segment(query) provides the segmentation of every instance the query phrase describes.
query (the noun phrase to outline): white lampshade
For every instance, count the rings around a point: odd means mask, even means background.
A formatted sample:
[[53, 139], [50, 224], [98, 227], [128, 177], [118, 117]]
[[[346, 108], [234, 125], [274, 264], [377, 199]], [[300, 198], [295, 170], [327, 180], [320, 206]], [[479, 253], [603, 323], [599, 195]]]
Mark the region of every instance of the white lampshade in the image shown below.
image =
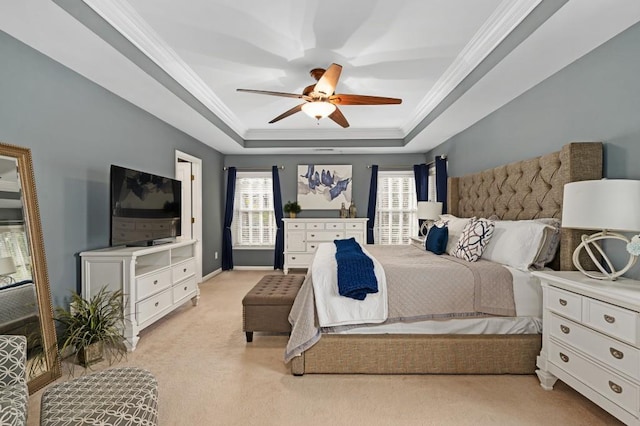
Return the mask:
[[312, 101], [314, 102], [309, 102], [302, 105], [302, 111], [308, 115], [313, 118], [319, 119], [324, 118], [328, 116], [333, 113], [336, 109], [335, 105], [329, 102], [321, 101]]
[[3, 276], [10, 275], [17, 272], [16, 267], [12, 257], [4, 257], [0, 258], [0, 276]]
[[640, 231], [640, 180], [607, 179], [567, 183], [564, 187], [562, 222], [562, 227], [568, 228], [602, 230], [627, 231]]
[[442, 212], [442, 202], [424, 201], [418, 201], [417, 206], [417, 215], [418, 219], [431, 220], [438, 220], [440, 215]]

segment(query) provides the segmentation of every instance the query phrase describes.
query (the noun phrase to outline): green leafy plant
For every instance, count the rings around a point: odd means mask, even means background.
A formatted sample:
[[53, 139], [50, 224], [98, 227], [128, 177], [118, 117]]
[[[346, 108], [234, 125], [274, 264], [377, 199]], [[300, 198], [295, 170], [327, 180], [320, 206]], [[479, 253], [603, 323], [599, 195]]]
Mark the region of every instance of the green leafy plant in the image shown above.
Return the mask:
[[58, 307], [56, 311], [55, 320], [60, 324], [62, 329], [59, 341], [59, 352], [64, 355], [69, 352], [73, 355], [74, 360], [86, 368], [92, 364], [106, 358], [110, 364], [123, 358], [127, 353], [122, 332], [124, 324], [124, 296], [122, 291], [110, 291], [104, 286], [94, 296], [87, 300], [75, 292], [72, 293], [69, 309]]
[[295, 201], [286, 201], [288, 202], [284, 205], [283, 209], [285, 213], [292, 213], [297, 214], [301, 212], [301, 208], [299, 204]]

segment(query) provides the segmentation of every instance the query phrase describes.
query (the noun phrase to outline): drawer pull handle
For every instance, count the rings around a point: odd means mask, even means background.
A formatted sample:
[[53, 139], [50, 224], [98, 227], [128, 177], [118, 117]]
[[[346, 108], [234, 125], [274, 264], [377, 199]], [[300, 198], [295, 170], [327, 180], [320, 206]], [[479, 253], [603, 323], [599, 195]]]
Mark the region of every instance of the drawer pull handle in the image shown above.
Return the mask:
[[560, 305], [565, 306], [567, 305], [567, 301], [563, 299], [559, 299], [559, 301]]
[[158, 282], [158, 280], [154, 280], [153, 284], [156, 285]]
[[315, 237], [315, 234], [311, 234], [311, 237]]
[[569, 362], [569, 357], [566, 355], [560, 352], [559, 355], [562, 361], [566, 363]]
[[560, 327], [561, 331], [565, 334], [569, 334], [570, 332], [570, 328], [564, 325], [560, 325]]
[[611, 324], [615, 323], [615, 317], [606, 314], [605, 313], [604, 318], [606, 322]]
[[624, 353], [612, 347], [610, 347], [610, 352], [613, 357], [617, 359], [623, 359], [624, 357]]
[[155, 302], [154, 306], [157, 307], [158, 307], [159, 303], [160, 302]]
[[616, 393], [621, 394], [623, 391], [622, 387], [619, 385], [611, 381], [608, 382], [611, 389], [613, 391]]
[[336, 237], [339, 238], [341, 237], [341, 234], [336, 234]]
[[292, 256], [292, 260], [296, 260], [296, 257], [294, 256]]
[[183, 271], [185, 274], [187, 272], [187, 268], [184, 268]]
[[188, 287], [186, 286], [185, 286], [184, 289], [186, 292]]

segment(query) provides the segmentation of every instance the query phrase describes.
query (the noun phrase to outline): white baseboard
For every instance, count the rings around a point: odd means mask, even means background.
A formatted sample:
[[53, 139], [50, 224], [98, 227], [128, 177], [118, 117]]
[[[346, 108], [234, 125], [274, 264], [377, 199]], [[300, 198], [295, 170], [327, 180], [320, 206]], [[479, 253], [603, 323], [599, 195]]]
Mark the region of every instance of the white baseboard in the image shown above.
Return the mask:
[[274, 271], [273, 267], [271, 266], [234, 266], [233, 270], [257, 270]]
[[221, 273], [222, 273], [222, 270], [223, 269], [219, 268], [210, 273], [205, 276], [203, 276], [202, 280], [203, 282], [208, 280], [212, 278]]

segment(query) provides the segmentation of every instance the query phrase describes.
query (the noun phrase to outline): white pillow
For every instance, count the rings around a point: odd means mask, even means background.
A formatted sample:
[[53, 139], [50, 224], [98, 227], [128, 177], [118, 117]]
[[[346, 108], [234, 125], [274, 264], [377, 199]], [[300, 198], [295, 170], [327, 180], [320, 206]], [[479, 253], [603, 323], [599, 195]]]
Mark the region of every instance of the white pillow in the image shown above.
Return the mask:
[[470, 222], [471, 218], [460, 218], [450, 214], [444, 214], [440, 216], [440, 220], [447, 224], [448, 230], [448, 239], [446, 249], [446, 253], [451, 255], [455, 252], [459, 238], [468, 223]]
[[483, 259], [492, 261], [513, 267], [523, 271], [527, 271], [537, 257], [545, 238], [545, 229], [549, 226], [542, 223], [531, 221], [495, 221], [495, 225], [493, 234], [482, 254]]

